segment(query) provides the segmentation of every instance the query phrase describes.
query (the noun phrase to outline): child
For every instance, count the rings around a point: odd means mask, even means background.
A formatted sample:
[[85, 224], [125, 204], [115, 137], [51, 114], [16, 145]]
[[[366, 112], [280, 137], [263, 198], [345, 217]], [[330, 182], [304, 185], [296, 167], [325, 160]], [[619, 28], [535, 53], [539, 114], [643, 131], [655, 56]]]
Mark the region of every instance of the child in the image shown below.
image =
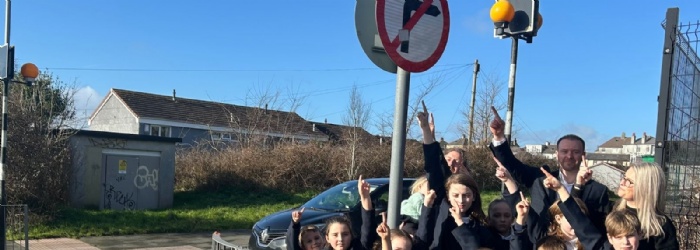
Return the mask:
[[402, 201], [400, 213], [403, 218], [403, 223], [401, 229], [411, 234], [413, 234], [417, 228], [419, 218], [425, 195], [428, 191], [428, 184], [426, 176], [422, 176], [415, 181], [411, 187], [411, 195], [407, 200]]
[[376, 250], [412, 250], [412, 239], [407, 233], [402, 230], [394, 229], [390, 229], [386, 223], [386, 214], [382, 214], [383, 218], [383, 222], [377, 227], [376, 231], [380, 239], [375, 245], [373, 249]]
[[304, 208], [300, 209], [302, 210], [292, 212], [292, 222], [289, 227], [287, 231], [286, 238], [287, 250], [321, 250], [326, 243], [324, 239], [321, 235], [320, 231], [317, 227], [313, 225], [309, 225], [302, 227], [300, 225], [300, 220], [304, 210]]

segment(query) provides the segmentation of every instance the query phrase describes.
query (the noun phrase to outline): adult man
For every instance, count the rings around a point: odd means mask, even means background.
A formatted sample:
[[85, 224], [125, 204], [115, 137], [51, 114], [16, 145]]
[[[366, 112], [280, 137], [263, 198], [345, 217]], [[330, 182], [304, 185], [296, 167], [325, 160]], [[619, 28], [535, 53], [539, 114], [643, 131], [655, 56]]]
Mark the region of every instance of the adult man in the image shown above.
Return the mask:
[[[585, 141], [578, 136], [570, 134], [562, 137], [557, 141], [556, 159], [560, 169], [549, 172], [555, 177], [559, 179], [562, 184], [573, 196], [581, 198], [585, 202], [593, 223], [601, 232], [605, 232], [604, 220], [606, 215], [610, 210], [610, 203], [606, 187], [591, 179], [592, 172], [586, 166], [580, 167], [581, 163], [585, 161]], [[493, 141], [490, 146], [494, 155], [508, 170], [516, 181], [526, 186], [530, 191], [532, 197], [531, 208], [541, 219], [541, 223], [549, 220], [548, 208], [558, 200], [557, 193], [544, 187], [543, 183], [545, 176], [539, 168], [526, 165], [521, 162], [514, 156], [504, 135], [505, 124], [493, 106], [494, 118], [490, 125], [490, 129], [493, 134]], [[535, 225], [531, 224], [527, 226], [533, 243], [545, 236], [548, 225]], [[549, 171], [549, 166], [542, 166]]]

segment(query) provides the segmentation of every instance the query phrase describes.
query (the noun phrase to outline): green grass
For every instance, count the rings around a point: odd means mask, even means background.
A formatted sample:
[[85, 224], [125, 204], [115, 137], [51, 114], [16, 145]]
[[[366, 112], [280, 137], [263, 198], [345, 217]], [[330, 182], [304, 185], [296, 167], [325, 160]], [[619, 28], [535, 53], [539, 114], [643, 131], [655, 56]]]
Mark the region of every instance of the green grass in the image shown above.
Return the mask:
[[120, 235], [177, 232], [196, 232], [235, 229], [248, 229], [261, 218], [274, 212], [299, 205], [312, 197], [316, 193], [312, 192], [297, 194], [285, 194], [269, 192], [254, 193], [230, 191], [213, 193], [189, 192], [176, 192], [174, 196], [174, 205], [171, 209], [156, 211], [83, 210], [70, 208], [63, 209], [55, 219], [47, 223], [30, 225], [30, 238], [71, 237], [75, 238], [87, 236]]
[[[311, 198], [316, 192], [309, 192], [297, 194], [285, 194], [277, 192], [266, 192], [254, 193], [235, 191], [224, 191], [215, 193], [189, 192], [176, 192], [174, 196], [174, 205], [171, 209], [155, 211], [132, 211], [94, 210], [66, 208], [58, 212], [58, 216], [50, 222], [41, 223], [35, 222], [30, 225], [30, 238], [43, 238], [66, 237], [76, 238], [88, 236], [121, 235], [157, 233], [176, 233], [196, 232], [237, 229], [250, 229], [254, 223], [263, 217], [277, 211], [297, 206]], [[485, 212], [490, 202], [501, 195], [497, 191], [483, 191], [482, 195], [483, 207]]]

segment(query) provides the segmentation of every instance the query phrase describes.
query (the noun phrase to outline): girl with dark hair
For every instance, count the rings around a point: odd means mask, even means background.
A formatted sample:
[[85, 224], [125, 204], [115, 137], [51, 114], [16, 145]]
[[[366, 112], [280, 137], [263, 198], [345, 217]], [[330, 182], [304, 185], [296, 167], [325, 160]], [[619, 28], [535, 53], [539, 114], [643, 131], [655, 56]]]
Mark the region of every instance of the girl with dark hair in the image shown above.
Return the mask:
[[[446, 161], [439, 144], [435, 140], [433, 135], [434, 123], [429, 123], [427, 108], [423, 105], [424, 111], [417, 114], [418, 121], [423, 133], [425, 165], [425, 169], [430, 189], [430, 195], [426, 196], [426, 206], [422, 209], [418, 230], [414, 238], [417, 244], [426, 244], [431, 249], [477, 249], [492, 242], [490, 234], [485, 226], [486, 218], [481, 208], [482, 202], [478, 186], [471, 176], [464, 174], [453, 174]], [[429, 199], [434, 200], [429, 203]], [[433, 208], [433, 203], [437, 206]]]

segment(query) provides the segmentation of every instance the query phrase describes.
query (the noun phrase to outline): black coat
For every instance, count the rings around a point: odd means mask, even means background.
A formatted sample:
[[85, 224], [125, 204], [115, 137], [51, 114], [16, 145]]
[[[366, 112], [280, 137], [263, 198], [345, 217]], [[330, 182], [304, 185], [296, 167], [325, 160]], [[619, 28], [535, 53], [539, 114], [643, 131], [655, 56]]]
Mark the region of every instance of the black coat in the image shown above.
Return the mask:
[[450, 171], [441, 149], [439, 143], [435, 142], [428, 145], [423, 145], [425, 161], [425, 169], [430, 189], [434, 189], [436, 196], [434, 206], [438, 206], [437, 209], [424, 207], [421, 212], [421, 217], [419, 221], [419, 226], [414, 239], [420, 246], [429, 246], [428, 249], [450, 249], [458, 247], [462, 249], [475, 249], [486, 246], [493, 241], [487, 228], [478, 221], [472, 221], [463, 225], [458, 227], [451, 216], [449, 210], [450, 206], [447, 200], [445, 185], [446, 180], [452, 174]]
[[[496, 147], [491, 144], [490, 148], [494, 155], [504, 166], [511, 174], [514, 179], [519, 183], [529, 188], [532, 199], [531, 204], [531, 209], [539, 217], [538, 221], [543, 222], [550, 221], [548, 210], [550, 206], [558, 200], [558, 196], [556, 192], [545, 188], [543, 184], [544, 175], [539, 168], [526, 165], [519, 161], [513, 154], [507, 141]], [[610, 210], [610, 204], [607, 187], [593, 180], [591, 180], [584, 185], [580, 191], [572, 192], [572, 196], [582, 199], [586, 205], [593, 224], [596, 228], [602, 232], [606, 232], [604, 224], [605, 217]], [[532, 242], [534, 243], [545, 237], [548, 225], [540, 225], [536, 222], [532, 222], [528, 221], [528, 233]], [[549, 171], [554, 176], [559, 178], [559, 171]], [[549, 169], [548, 165], [543, 168]]]

